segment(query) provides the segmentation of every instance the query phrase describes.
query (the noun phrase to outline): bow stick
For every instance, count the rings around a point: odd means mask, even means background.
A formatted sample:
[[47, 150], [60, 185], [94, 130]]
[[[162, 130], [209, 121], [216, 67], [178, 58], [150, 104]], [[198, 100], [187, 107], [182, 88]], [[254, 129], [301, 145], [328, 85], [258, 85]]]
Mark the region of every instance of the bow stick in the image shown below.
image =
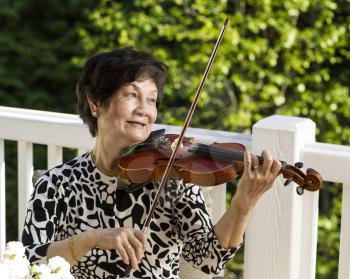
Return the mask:
[[[190, 109], [186, 118], [185, 123], [177, 140], [176, 145], [169, 160], [166, 168], [163, 175], [159, 186], [157, 190], [155, 198], [142, 229], [144, 233], [147, 231], [152, 218], [161, 193], [165, 186], [165, 183], [169, 175], [170, 171], [172, 167], [185, 133], [188, 127], [197, 104], [205, 82], [216, 55], [218, 49], [223, 37], [230, 20], [226, 18], [215, 45], [210, 58], [207, 65], [201, 81], [196, 93], [194, 100], [191, 105]], [[125, 273], [125, 277], [129, 277], [132, 267], [130, 263], [126, 268]]]

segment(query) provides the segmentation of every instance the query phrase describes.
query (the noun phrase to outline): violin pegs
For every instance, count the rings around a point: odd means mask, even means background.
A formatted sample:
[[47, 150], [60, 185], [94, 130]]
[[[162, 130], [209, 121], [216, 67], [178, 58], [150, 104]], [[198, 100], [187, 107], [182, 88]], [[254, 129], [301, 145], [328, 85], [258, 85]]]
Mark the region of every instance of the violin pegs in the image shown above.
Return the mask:
[[317, 173], [314, 169], [310, 168], [309, 167], [306, 171], [307, 174], [312, 173]]
[[291, 178], [289, 178], [285, 181], [284, 186], [288, 186], [289, 183], [290, 185], [290, 181], [291, 183], [293, 179]]
[[295, 168], [296, 167], [300, 169], [304, 166], [303, 162], [296, 162], [295, 164]]
[[299, 185], [296, 189], [297, 194], [299, 195], [303, 195], [304, 191], [304, 188], [300, 186]]

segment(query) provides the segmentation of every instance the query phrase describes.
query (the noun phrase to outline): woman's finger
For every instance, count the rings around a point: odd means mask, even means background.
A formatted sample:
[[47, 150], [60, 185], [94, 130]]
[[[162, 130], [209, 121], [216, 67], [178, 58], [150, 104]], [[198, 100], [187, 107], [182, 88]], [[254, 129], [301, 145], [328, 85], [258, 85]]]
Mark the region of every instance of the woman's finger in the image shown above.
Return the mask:
[[143, 232], [139, 230], [135, 230], [134, 233], [135, 237], [142, 243], [143, 247], [142, 246], [143, 250], [146, 248], [147, 240], [147, 235]]
[[122, 259], [125, 264], [129, 265], [130, 262], [128, 254], [126, 249], [123, 245], [121, 241], [116, 241], [115, 246], [116, 250], [118, 254]]
[[244, 159], [244, 164], [245, 170], [244, 170], [247, 174], [251, 174], [252, 173], [251, 166], [251, 157], [250, 152], [245, 146]]
[[265, 176], [270, 174], [271, 172], [271, 168], [273, 163], [273, 159], [269, 152], [267, 150], [263, 150], [262, 154], [263, 158], [263, 164], [262, 171]]
[[142, 242], [137, 239], [137, 238], [133, 236], [129, 236], [128, 241], [129, 239], [129, 242], [133, 248], [138, 262], [140, 261], [143, 256], [144, 249], [143, 246]]
[[124, 244], [124, 249], [126, 250], [128, 257], [130, 261], [130, 263], [134, 269], [138, 270], [138, 260], [136, 254], [135, 248], [134, 247], [131, 243], [127, 242], [128, 243]]
[[278, 160], [274, 160], [272, 165], [271, 167], [271, 171], [274, 176], [277, 176], [279, 173], [281, 169], [281, 162]]

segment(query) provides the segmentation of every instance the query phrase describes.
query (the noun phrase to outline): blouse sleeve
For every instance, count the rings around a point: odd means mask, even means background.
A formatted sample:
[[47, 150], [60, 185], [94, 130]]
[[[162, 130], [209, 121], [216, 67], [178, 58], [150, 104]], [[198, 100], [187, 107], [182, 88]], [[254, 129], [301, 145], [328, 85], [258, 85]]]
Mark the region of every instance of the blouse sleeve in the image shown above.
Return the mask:
[[184, 243], [182, 253], [183, 258], [193, 266], [208, 274], [218, 274], [225, 268], [225, 264], [235, 255], [240, 246], [232, 248], [226, 249], [221, 246], [214, 232], [212, 222], [205, 205], [203, 194], [199, 186], [191, 184], [185, 184], [180, 183], [179, 187], [182, 188], [180, 197], [178, 198], [174, 207], [174, 215], [181, 239]]
[[48, 246], [54, 241], [54, 237], [57, 231], [58, 223], [58, 209], [60, 206], [60, 195], [56, 184], [59, 184], [56, 174], [49, 176], [48, 174], [44, 174], [37, 182], [34, 188], [34, 190], [28, 203], [27, 210], [22, 236], [22, 240], [28, 258], [31, 263], [37, 263], [45, 261]]

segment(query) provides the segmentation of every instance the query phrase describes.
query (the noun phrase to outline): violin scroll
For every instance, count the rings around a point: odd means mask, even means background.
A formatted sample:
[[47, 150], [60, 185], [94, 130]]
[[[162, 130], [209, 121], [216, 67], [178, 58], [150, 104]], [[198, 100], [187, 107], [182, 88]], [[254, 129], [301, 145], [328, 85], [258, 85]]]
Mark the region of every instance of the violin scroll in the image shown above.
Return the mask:
[[320, 189], [323, 183], [322, 176], [318, 172], [311, 168], [308, 168], [305, 174], [299, 169], [303, 167], [303, 162], [298, 162], [293, 166], [289, 165], [284, 162], [282, 162], [281, 172], [286, 181], [284, 184], [286, 187], [290, 182], [294, 182], [299, 185], [296, 190], [298, 195], [302, 195], [304, 192], [304, 190], [311, 191], [316, 191]]

